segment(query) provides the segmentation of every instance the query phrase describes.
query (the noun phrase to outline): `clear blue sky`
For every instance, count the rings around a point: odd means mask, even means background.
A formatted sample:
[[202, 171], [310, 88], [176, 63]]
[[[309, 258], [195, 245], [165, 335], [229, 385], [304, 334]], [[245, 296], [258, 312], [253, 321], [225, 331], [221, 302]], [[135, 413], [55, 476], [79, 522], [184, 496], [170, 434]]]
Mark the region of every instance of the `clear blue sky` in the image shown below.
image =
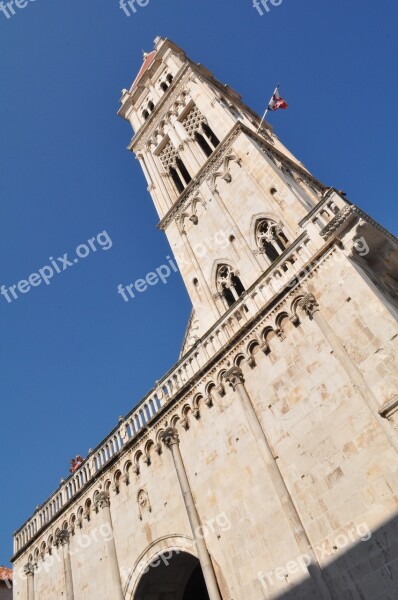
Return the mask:
[[126, 149], [131, 133], [130, 126], [116, 115], [121, 88], [129, 87], [142, 62], [141, 49], [150, 50], [156, 34], [174, 39], [196, 61], [204, 64], [222, 80], [238, 90], [252, 107], [261, 113], [277, 81], [290, 109], [269, 117], [278, 135], [319, 179], [347, 192], [348, 197], [397, 234], [396, 163], [397, 128], [396, 29], [398, 14], [397, 0], [286, 0], [261, 18], [249, 0], [154, 0], [129, 18], [119, 9], [118, 0], [35, 0], [8, 20], [0, 12], [0, 71], [2, 80], [0, 102], [1, 155], [0, 284], [13, 285], [48, 263], [48, 256], [61, 256], [105, 229], [114, 244], [108, 251], [98, 251], [54, 278], [50, 286], [37, 286], [10, 304], [0, 295], [1, 342], [1, 433], [0, 562], [6, 564], [11, 554], [11, 534], [57, 486], [61, 477], [67, 476], [69, 458], [95, 446], [171, 366], [178, 354], [190, 306], [179, 275], [174, 275], [166, 286], [158, 285], [127, 305], [116, 292], [117, 283], [129, 283], [160, 265], [169, 251], [163, 234], [154, 228], [158, 220], [137, 162]]

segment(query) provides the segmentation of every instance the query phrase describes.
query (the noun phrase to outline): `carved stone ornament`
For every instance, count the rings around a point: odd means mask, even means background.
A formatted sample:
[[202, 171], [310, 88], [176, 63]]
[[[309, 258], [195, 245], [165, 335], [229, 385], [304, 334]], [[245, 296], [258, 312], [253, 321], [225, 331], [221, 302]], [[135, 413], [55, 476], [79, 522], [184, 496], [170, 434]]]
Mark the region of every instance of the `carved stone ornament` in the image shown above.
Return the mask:
[[192, 415], [193, 415], [195, 419], [199, 419], [200, 417], [200, 409], [197, 407], [196, 407], [192, 409]]
[[256, 365], [257, 364], [254, 356], [252, 355], [250, 355], [246, 360], [247, 364], [253, 369]]
[[96, 508], [102, 508], [109, 507], [110, 505], [110, 500], [108, 492], [104, 491], [100, 491], [96, 499]]
[[54, 545], [58, 547], [60, 546], [64, 546], [69, 543], [70, 536], [69, 532], [65, 529], [61, 529], [63, 530], [57, 532], [55, 536]]
[[225, 372], [224, 377], [228, 384], [232, 387], [235, 392], [237, 385], [242, 384], [244, 384], [244, 378], [242, 370], [238, 367], [235, 366]]
[[179, 436], [177, 430], [173, 427], [168, 427], [166, 430], [161, 433], [160, 437], [163, 443], [164, 443], [166, 447], [171, 448], [172, 445], [179, 444]]
[[311, 318], [313, 317], [314, 313], [318, 311], [319, 309], [319, 305], [315, 298], [315, 296], [311, 293], [309, 294], [308, 294], [298, 302], [299, 307], [303, 309], [307, 316]]
[[151, 505], [149, 500], [149, 496], [147, 491], [143, 489], [141, 489], [138, 494], [137, 499], [139, 510], [139, 517], [141, 521], [143, 518], [144, 513], [147, 512], [151, 513]]
[[327, 239], [340, 228], [341, 225], [344, 224], [355, 211], [355, 207], [352, 205], [347, 205], [340, 210], [336, 215], [324, 228], [319, 234], [325, 239]]
[[37, 565], [36, 564], [36, 563], [29, 562], [25, 565], [24, 566], [24, 574], [28, 576], [33, 576]]
[[224, 397], [226, 393], [224, 384], [222, 383], [220, 383], [219, 386], [217, 386], [216, 390], [218, 394], [222, 397]]
[[190, 420], [186, 417], [181, 420], [181, 426], [186, 430], [188, 430], [190, 426], [189, 421]]
[[213, 406], [213, 399], [211, 395], [210, 395], [205, 398], [204, 402], [207, 407], [210, 408]]

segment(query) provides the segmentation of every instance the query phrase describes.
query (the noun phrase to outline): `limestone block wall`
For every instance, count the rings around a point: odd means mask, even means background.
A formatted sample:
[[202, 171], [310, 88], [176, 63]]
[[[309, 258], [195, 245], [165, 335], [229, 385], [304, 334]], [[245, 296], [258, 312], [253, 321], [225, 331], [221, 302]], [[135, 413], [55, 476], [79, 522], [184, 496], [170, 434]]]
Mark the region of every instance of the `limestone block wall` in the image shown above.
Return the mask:
[[[193, 305], [199, 324], [198, 335], [202, 335], [225, 310], [225, 305], [221, 299], [214, 301], [214, 297], [217, 293], [216, 282], [216, 268], [221, 263], [231, 264], [239, 273], [239, 277], [247, 290], [269, 265], [271, 261], [258, 251], [255, 235], [255, 225], [259, 218], [267, 218], [282, 224], [284, 233], [291, 244], [303, 230], [299, 226], [300, 219], [304, 218], [320, 198], [320, 190], [312, 189], [304, 182], [299, 186], [292, 176], [281, 174], [280, 166], [264, 154], [258, 145], [244, 133], [240, 133], [226, 155], [232, 158], [220, 166], [219, 175], [215, 180], [216, 190], [212, 191], [205, 180], [201, 183], [196, 200], [186, 207], [179, 217], [168, 224], [165, 231]], [[231, 179], [224, 180], [227, 172]], [[314, 244], [309, 251], [316, 249]]]
[[[27, 581], [20, 575], [23, 565], [38, 558], [34, 579], [36, 597], [45, 600], [66, 595], [62, 554], [51, 543], [58, 528], [67, 527], [73, 531], [70, 543], [75, 600], [105, 600], [112, 596], [110, 568], [114, 543], [126, 598], [131, 598], [144, 567], [163, 550], [183, 549], [196, 553], [170, 450], [159, 444], [159, 434], [168, 422], [176, 426], [180, 434], [180, 448], [223, 598], [253, 600], [281, 597], [280, 593], [292, 594], [303, 585], [309, 585], [302, 597], [316, 598], [300, 561], [300, 551], [264, 463], [236, 391], [225, 384], [225, 394], [221, 394], [208, 384], [219, 382], [219, 374], [234, 363], [242, 368], [246, 387], [319, 562], [333, 588], [333, 599], [362, 597], [368, 600], [381, 600], [393, 594], [398, 571], [393, 559], [394, 543], [388, 528], [383, 533], [386, 546], [381, 546], [375, 532], [397, 516], [398, 456], [381, 427], [377, 409], [373, 413], [317, 323], [295, 304], [296, 318], [290, 319], [292, 303], [310, 291], [319, 303], [319, 309], [380, 405], [397, 387], [396, 348], [398, 334], [396, 321], [342, 252], [336, 246], [303, 281], [265, 315], [244, 332], [193, 388], [156, 418], [156, 423], [90, 484], [67, 510], [16, 560], [15, 599], [27, 600]], [[112, 527], [106, 522], [104, 508], [94, 509], [99, 489], [110, 490]], [[356, 548], [360, 558], [350, 564], [351, 548]], [[214, 405], [207, 406], [205, 388]], [[391, 576], [385, 576], [386, 563]]]

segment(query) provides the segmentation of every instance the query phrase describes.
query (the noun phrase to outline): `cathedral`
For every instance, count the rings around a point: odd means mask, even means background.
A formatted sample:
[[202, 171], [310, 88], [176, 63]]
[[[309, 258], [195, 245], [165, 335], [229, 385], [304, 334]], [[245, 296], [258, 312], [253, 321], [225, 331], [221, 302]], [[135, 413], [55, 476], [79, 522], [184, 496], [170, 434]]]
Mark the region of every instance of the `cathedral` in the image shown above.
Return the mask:
[[396, 600], [398, 593], [398, 240], [338, 190], [321, 182], [292, 154], [235, 90], [217, 80], [207, 68], [194, 62], [172, 41], [158, 37], [130, 88], [123, 90], [118, 114], [131, 124], [134, 134], [128, 147], [139, 161], [159, 217], [158, 228], [165, 234], [193, 305], [178, 361], [112, 430], [14, 534], [14, 600], [319, 600]]

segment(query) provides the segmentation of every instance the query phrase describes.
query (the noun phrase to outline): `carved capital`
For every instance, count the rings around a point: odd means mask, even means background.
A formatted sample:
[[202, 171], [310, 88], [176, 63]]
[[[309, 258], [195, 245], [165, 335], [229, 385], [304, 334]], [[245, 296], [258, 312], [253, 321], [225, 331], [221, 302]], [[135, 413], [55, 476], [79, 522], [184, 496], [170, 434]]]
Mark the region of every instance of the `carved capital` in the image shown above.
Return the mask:
[[29, 562], [23, 567], [24, 571], [24, 574], [28, 576], [34, 576], [34, 572], [37, 565], [36, 564], [36, 563]]
[[179, 444], [180, 440], [179, 441], [179, 436], [177, 430], [173, 427], [169, 427], [164, 431], [162, 432], [160, 437], [162, 441], [165, 445], [166, 447], [170, 448], [174, 445]]
[[227, 383], [232, 387], [234, 391], [236, 390], [236, 386], [240, 384], [244, 384], [244, 378], [242, 370], [238, 367], [235, 366], [230, 369], [224, 374], [224, 377]]
[[55, 538], [54, 545], [58, 547], [60, 546], [64, 546], [68, 544], [69, 544], [70, 537], [70, 533], [66, 529], [62, 529], [62, 530], [57, 532], [55, 536]]
[[108, 492], [104, 491], [101, 491], [98, 495], [96, 499], [96, 508], [101, 508], [109, 507], [110, 505], [110, 498]]
[[319, 311], [319, 305], [315, 297], [312, 293], [310, 293], [300, 300], [298, 304], [300, 308], [302, 308], [308, 317], [312, 318], [315, 312]]

